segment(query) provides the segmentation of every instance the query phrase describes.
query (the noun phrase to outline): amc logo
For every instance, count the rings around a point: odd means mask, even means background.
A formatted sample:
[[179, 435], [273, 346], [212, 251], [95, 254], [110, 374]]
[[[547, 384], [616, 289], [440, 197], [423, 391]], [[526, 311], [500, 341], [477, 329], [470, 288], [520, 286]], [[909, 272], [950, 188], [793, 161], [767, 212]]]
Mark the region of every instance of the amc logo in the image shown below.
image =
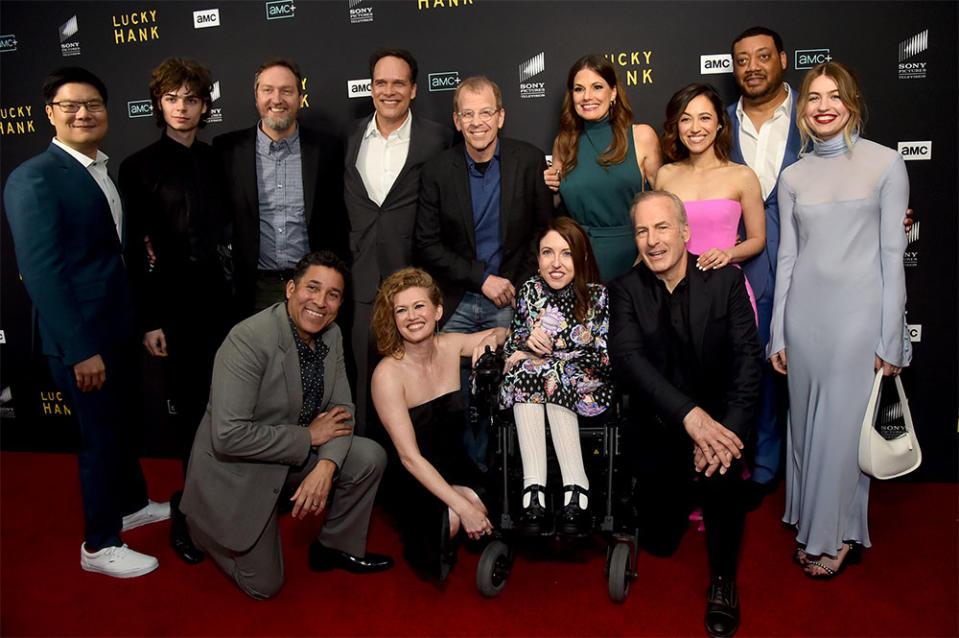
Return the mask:
[[10, 34], [6, 35], [0, 35], [0, 52], [5, 52], [16, 51], [17, 47], [17, 40], [15, 34]]
[[220, 27], [220, 18], [218, 8], [198, 11], [193, 11], [194, 25], [195, 29], [215, 27]]
[[795, 60], [794, 69], [810, 69], [818, 64], [831, 61], [830, 49], [795, 50]]
[[428, 75], [429, 91], [448, 91], [456, 89], [460, 82], [459, 71], [446, 72], [432, 73]]
[[265, 3], [266, 13], [267, 20], [290, 18], [295, 18], [295, 6], [292, 0], [276, 0]]
[[701, 75], [710, 74], [732, 73], [732, 54], [714, 54], [710, 55], [700, 55]]
[[921, 342], [922, 332], [922, 324], [907, 324], [909, 336], [911, 342]]
[[140, 100], [138, 101], [131, 101], [127, 103], [128, 109], [128, 114], [129, 118], [149, 117], [153, 115], [153, 111], [152, 102], [149, 100]]
[[898, 151], [904, 160], [930, 160], [932, 157], [932, 141], [906, 141], [898, 143]]
[[354, 98], [367, 97], [371, 96], [371, 79], [359, 79], [357, 80], [352, 80], [348, 81], [348, 98]]

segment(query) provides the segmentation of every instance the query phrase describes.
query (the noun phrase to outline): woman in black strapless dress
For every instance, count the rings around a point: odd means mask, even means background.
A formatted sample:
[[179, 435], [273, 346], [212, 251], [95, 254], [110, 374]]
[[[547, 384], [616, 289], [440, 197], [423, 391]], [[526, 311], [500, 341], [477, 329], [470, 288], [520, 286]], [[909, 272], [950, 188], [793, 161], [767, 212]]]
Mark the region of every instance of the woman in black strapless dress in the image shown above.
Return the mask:
[[480, 497], [482, 477], [467, 455], [461, 436], [464, 419], [460, 381], [460, 356], [472, 356], [474, 361], [487, 345], [495, 349], [505, 341], [506, 331], [501, 328], [473, 334], [447, 333], [437, 335], [436, 328], [443, 311], [440, 291], [428, 273], [408, 267], [388, 277], [381, 286], [374, 304], [373, 325], [379, 350], [384, 356], [373, 373], [372, 396], [378, 415], [395, 447], [395, 455], [405, 470], [394, 472], [395, 514], [401, 529], [405, 557], [418, 574], [425, 578], [444, 580], [456, 558], [452, 540], [462, 528], [470, 539], [477, 539], [493, 530], [487, 510]]

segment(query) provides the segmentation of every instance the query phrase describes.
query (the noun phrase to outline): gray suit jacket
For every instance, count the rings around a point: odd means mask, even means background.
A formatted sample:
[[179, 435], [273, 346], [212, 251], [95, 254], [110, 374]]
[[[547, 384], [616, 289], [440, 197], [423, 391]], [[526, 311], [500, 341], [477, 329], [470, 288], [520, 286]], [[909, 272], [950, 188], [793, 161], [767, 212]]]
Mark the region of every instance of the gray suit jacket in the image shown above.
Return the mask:
[[407, 159], [382, 205], [378, 206], [369, 198], [356, 164], [363, 135], [373, 115], [359, 122], [350, 135], [347, 144], [344, 179], [344, 191], [350, 226], [349, 240], [352, 259], [353, 295], [357, 302], [371, 303], [382, 280], [397, 270], [412, 265], [413, 236], [421, 169], [424, 163], [452, 144], [452, 130], [446, 126], [413, 115]]
[[[252, 546], [268, 522], [290, 468], [304, 464], [311, 450], [309, 430], [297, 424], [302, 404], [302, 384], [297, 351], [289, 322], [285, 303], [278, 303], [235, 325], [217, 352], [210, 395], [206, 413], [198, 428], [190, 457], [181, 509], [192, 521], [220, 544], [234, 551], [243, 551]], [[324, 385], [321, 412], [341, 404], [353, 413], [351, 394], [345, 371], [341, 332], [334, 322], [319, 337], [330, 348], [325, 362]], [[352, 436], [341, 436], [318, 447], [319, 457], [331, 460], [340, 468], [351, 446]]]

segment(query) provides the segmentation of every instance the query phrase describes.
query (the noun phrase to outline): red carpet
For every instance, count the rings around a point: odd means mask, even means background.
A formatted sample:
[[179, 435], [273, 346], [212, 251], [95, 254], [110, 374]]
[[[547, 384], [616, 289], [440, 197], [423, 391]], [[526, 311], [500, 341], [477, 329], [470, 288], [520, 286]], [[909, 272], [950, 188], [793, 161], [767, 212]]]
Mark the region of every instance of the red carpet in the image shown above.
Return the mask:
[[[282, 519], [287, 584], [274, 601], [254, 602], [234, 588], [209, 560], [193, 568], [180, 562], [167, 545], [168, 522], [135, 529], [123, 537], [134, 548], [160, 557], [160, 569], [147, 576], [126, 581], [83, 572], [78, 565], [82, 528], [76, 460], [72, 455], [0, 453], [0, 633], [6, 636], [188, 636], [211, 635], [234, 636], [314, 635], [335, 636], [705, 636], [701, 621], [707, 580], [704, 540], [691, 529], [675, 558], [659, 559], [640, 554], [638, 576], [623, 606], [608, 601], [602, 545], [574, 556], [543, 558], [520, 554], [504, 592], [493, 601], [480, 597], [474, 585], [478, 556], [464, 551], [444, 591], [418, 580], [401, 559], [399, 541], [386, 516], [374, 516], [369, 549], [398, 557], [397, 567], [385, 573], [360, 577], [338, 571], [315, 575], [306, 568], [306, 551], [317, 522]], [[783, 503], [782, 489], [748, 517], [739, 583], [744, 618], [738, 636], [959, 636], [959, 488], [956, 484], [874, 483], [873, 487], [870, 516], [874, 548], [865, 552], [864, 561], [830, 582], [813, 582], [790, 561], [794, 539], [779, 521]], [[178, 462], [150, 459], [143, 461], [154, 500], [165, 500], [180, 483]]]

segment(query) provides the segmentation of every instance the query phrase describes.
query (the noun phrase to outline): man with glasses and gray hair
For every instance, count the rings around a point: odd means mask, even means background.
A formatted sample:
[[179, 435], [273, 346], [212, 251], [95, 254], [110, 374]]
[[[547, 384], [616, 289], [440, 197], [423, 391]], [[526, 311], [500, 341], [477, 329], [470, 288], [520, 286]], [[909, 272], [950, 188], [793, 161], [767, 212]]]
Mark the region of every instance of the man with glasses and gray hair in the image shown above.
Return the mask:
[[[536, 271], [536, 248], [540, 232], [554, 213], [552, 198], [541, 177], [546, 168], [544, 152], [529, 143], [498, 136], [506, 118], [499, 87], [486, 77], [478, 76], [465, 79], [455, 90], [453, 120], [464, 141], [432, 158], [423, 168], [414, 237], [414, 259], [435, 278], [441, 289], [449, 312], [440, 321], [444, 331], [468, 333], [498, 327], [507, 327], [512, 317], [512, 304], [517, 286]], [[474, 432], [467, 425], [465, 436], [470, 457], [483, 469], [486, 455], [486, 428]]]
[[69, 67], [54, 71], [43, 84], [44, 109], [57, 134], [47, 150], [16, 168], [7, 181], [4, 200], [21, 276], [36, 313], [43, 353], [47, 358], [52, 376], [77, 418], [81, 440], [78, 458], [85, 525], [85, 541], [81, 546], [81, 568], [119, 578], [142, 576], [158, 568], [158, 559], [132, 550], [120, 540], [120, 532], [170, 517], [169, 504], [148, 501], [145, 479], [132, 440], [131, 380], [135, 379], [137, 343], [132, 300], [122, 254], [126, 226], [119, 192], [107, 172], [108, 156], [98, 148], [108, 129], [107, 89], [100, 79], [85, 68]]

